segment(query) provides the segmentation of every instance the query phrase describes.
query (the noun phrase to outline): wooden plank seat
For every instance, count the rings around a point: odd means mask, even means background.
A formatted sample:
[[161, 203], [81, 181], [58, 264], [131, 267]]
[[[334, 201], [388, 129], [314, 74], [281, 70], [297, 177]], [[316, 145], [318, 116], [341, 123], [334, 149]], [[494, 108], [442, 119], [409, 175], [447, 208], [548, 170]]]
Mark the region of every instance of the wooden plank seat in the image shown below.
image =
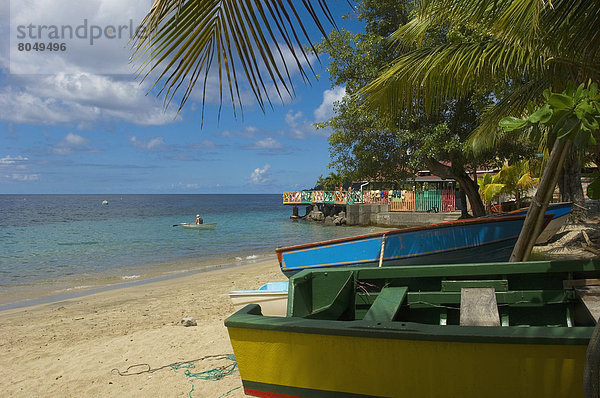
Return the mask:
[[600, 279], [579, 279], [577, 280], [567, 280], [563, 281], [563, 285], [566, 289], [573, 288], [579, 298], [580, 298], [589, 314], [593, 318], [596, 324], [600, 316]]
[[461, 288], [460, 317], [460, 326], [501, 326], [496, 297], [495, 288], [491, 287], [477, 287], [475, 288]]

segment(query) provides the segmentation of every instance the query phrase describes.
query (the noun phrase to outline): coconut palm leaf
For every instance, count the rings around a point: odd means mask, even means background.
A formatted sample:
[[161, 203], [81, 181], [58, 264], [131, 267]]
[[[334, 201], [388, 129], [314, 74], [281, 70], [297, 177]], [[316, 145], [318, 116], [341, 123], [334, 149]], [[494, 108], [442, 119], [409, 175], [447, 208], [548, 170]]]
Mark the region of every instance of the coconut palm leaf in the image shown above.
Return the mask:
[[322, 21], [326, 20], [335, 26], [331, 13], [325, 1], [319, 0], [317, 8], [309, 1], [295, 2], [291, 0], [270, 1], [266, 0], [155, 0], [149, 12], [138, 28], [134, 46], [133, 60], [139, 65], [139, 71], [145, 78], [154, 71], [158, 71], [158, 77], [154, 85], [158, 85], [167, 105], [179, 90], [184, 87], [179, 109], [184, 105], [199, 79], [203, 82], [203, 111], [206, 98], [206, 88], [213, 69], [218, 77], [219, 103], [223, 105], [224, 91], [228, 92], [235, 115], [236, 105], [242, 107], [240, 76], [244, 76], [245, 80], [262, 110], [272, 101], [269, 92], [272, 86], [281, 99], [284, 93], [292, 96], [294, 91], [289, 67], [294, 66], [304, 79], [308, 79], [307, 68], [313, 70], [303, 44], [304, 40], [313, 46], [306, 27], [314, 24], [321, 34], [326, 35]]
[[503, 191], [505, 185], [496, 181], [495, 176], [486, 173], [482, 177], [478, 178], [479, 192], [482, 199], [485, 203], [489, 203], [493, 200], [497, 198]]
[[[423, 103], [427, 113], [437, 109], [446, 100], [465, 96], [483, 86], [492, 87], [499, 83], [509, 85], [522, 82], [532, 82], [527, 99], [540, 99], [545, 81], [553, 87], [563, 87], [567, 80], [583, 81], [600, 77], [599, 61], [600, 47], [600, 14], [596, 3], [582, 0], [566, 0], [554, 3], [537, 0], [431, 0], [420, 2], [417, 17], [394, 34], [393, 38], [400, 41], [403, 52], [378, 78], [358, 93], [366, 98], [366, 105], [392, 117], [402, 110], [413, 110], [414, 104]], [[414, 45], [422, 44], [433, 27], [444, 29], [461, 26], [472, 32], [468, 40], [456, 43], [451, 42], [415, 48]], [[515, 96], [502, 106], [522, 113], [525, 101], [520, 101], [518, 108], [514, 102]], [[497, 121], [498, 112], [495, 118], [486, 127]]]
[[531, 176], [532, 175], [528, 172], [521, 176], [517, 182], [517, 188], [524, 192], [528, 190], [536, 187], [539, 183], [539, 178], [535, 178]]

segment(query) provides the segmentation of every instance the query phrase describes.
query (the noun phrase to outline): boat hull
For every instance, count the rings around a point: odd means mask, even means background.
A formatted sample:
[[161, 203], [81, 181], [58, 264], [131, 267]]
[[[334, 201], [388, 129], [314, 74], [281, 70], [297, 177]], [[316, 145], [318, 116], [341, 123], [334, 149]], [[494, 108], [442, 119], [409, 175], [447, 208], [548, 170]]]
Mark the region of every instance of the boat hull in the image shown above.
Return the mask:
[[[536, 242], [538, 244], [545, 244], [565, 225], [572, 210], [572, 204], [567, 202], [563, 203], [553, 203], [549, 204], [545, 214], [553, 216], [552, 218], [546, 227], [541, 232]], [[516, 210], [506, 214], [517, 215], [526, 215], [528, 208]]]
[[[583, 374], [587, 342], [584, 338], [576, 344], [536, 344], [519, 341], [513, 343], [493, 342], [493, 338], [458, 341], [440, 341], [424, 330], [420, 333], [408, 324], [401, 330], [389, 325], [377, 325], [372, 324], [341, 331], [323, 328], [303, 329], [299, 332], [229, 327], [229, 334], [246, 394], [261, 397], [340, 397], [344, 396], [395, 397], [552, 397], [583, 396]], [[366, 331], [373, 331], [372, 335], [367, 335]]]
[[[507, 261], [522, 228], [525, 216], [515, 215], [455, 221], [425, 226], [393, 230], [386, 232], [276, 249], [282, 272], [290, 276], [304, 269], [346, 266], [389, 266], [397, 265]], [[547, 216], [546, 222], [550, 221], [551, 216]]]
[[203, 224], [187, 223], [180, 223], [179, 225], [184, 228], [190, 229], [203, 230], [211, 230], [216, 228], [217, 223], [207, 223]]
[[248, 290], [230, 291], [229, 296], [234, 306], [235, 312], [250, 304], [256, 304], [260, 305], [263, 315], [268, 316], [285, 316], [287, 311], [288, 291], [288, 282], [273, 282], [265, 284], [256, 290]]

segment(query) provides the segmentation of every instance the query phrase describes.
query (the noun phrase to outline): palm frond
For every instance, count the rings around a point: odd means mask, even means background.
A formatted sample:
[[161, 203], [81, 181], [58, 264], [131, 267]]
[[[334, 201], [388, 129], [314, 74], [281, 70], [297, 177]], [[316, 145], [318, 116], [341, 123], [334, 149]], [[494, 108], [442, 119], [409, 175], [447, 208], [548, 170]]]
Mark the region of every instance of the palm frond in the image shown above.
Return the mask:
[[[320, 0], [316, 8], [307, 0], [303, 0], [300, 4], [291, 0], [270, 1], [254, 0], [239, 1], [233, 0], [155, 0], [149, 12], [139, 26], [134, 43], [133, 61], [139, 66], [139, 71], [146, 79], [154, 70], [159, 72], [154, 86], [159, 85], [161, 94], [165, 95], [165, 105], [169, 104], [181, 87], [185, 87], [180, 103], [179, 110], [183, 107], [199, 79], [203, 79], [203, 110], [206, 99], [206, 87], [213, 67], [218, 77], [219, 101], [223, 105], [224, 90], [228, 93], [235, 114], [237, 106], [243, 107], [238, 79], [242, 74], [263, 112], [266, 105], [272, 103], [269, 93], [271, 85], [281, 99], [284, 93], [293, 96], [294, 88], [288, 67], [295, 66], [304, 79], [308, 80], [308, 69], [314, 74], [304, 43], [312, 45], [307, 28], [310, 23], [325, 37], [326, 33], [322, 21], [326, 20], [335, 26], [334, 20], [326, 2]], [[291, 60], [285, 59], [289, 52]], [[224, 89], [224, 79], [228, 85]]]
[[491, 81], [505, 80], [513, 76], [534, 75], [541, 74], [546, 69], [544, 56], [533, 54], [519, 47], [508, 47], [502, 42], [490, 40], [482, 43], [456, 43], [427, 48], [419, 48], [402, 55], [394, 61], [392, 65], [376, 79], [362, 89], [358, 94], [365, 97], [367, 106], [388, 113], [394, 114], [395, 110], [407, 109], [411, 111], [414, 104], [423, 99], [426, 113], [436, 109], [447, 99], [465, 97], [478, 87], [483, 87]]

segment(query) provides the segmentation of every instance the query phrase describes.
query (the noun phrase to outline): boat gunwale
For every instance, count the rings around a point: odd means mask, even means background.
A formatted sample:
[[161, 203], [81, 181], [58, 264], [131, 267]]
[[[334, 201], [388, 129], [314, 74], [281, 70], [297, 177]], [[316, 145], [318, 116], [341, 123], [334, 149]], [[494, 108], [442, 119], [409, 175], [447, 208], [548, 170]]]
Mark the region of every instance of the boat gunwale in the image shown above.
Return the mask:
[[309, 319], [301, 317], [285, 317], [263, 316], [259, 304], [249, 304], [227, 318], [224, 323], [227, 328], [262, 330], [285, 333], [298, 333], [320, 335], [344, 336], [348, 337], [424, 341], [434, 341], [464, 343], [499, 344], [558, 345], [587, 345], [594, 330], [594, 326], [559, 327], [537, 326], [480, 326], [434, 325], [411, 322], [391, 321], [376, 321], [360, 320], [348, 321]]

